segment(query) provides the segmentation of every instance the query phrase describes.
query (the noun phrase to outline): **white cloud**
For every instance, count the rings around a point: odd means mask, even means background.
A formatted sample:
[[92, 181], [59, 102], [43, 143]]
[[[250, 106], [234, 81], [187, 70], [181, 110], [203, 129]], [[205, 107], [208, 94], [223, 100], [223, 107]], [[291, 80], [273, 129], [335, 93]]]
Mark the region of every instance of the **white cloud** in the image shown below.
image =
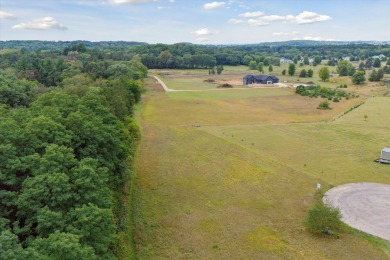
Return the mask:
[[239, 19], [230, 19], [229, 22], [231, 24], [240, 24], [244, 22], [243, 20]]
[[207, 10], [210, 10], [220, 8], [224, 6], [225, 6], [226, 3], [224, 2], [210, 2], [212, 3], [207, 3], [203, 5], [203, 8]]
[[238, 16], [248, 18], [251, 17], [257, 17], [264, 16], [264, 13], [259, 11], [255, 12], [249, 12], [243, 13]]
[[16, 17], [12, 14], [4, 11], [0, 11], [0, 20], [11, 19], [16, 19]]
[[294, 31], [292, 32], [276, 32], [272, 33], [272, 35], [277, 36], [285, 36], [294, 35], [298, 35], [301, 33]]
[[210, 40], [207, 38], [197, 38], [196, 41], [199, 42], [207, 42]]
[[308, 24], [318, 22], [326, 21], [331, 19], [331, 17], [330, 16], [318, 14], [314, 12], [305, 11], [299, 14], [300, 15], [294, 16], [290, 15], [286, 16], [286, 21], [289, 22], [299, 24]]
[[202, 28], [200, 29], [199, 29], [195, 31], [194, 30], [194, 34], [199, 35], [209, 35], [214, 34], [207, 28]]
[[285, 20], [285, 18], [284, 16], [274, 15], [271, 15], [267, 16], [262, 16], [254, 19], [250, 19], [247, 21], [250, 25], [255, 26], [262, 26], [267, 25], [271, 22], [277, 21], [281, 21]]
[[318, 36], [306, 35], [302, 37], [297, 37], [292, 40], [305, 40], [322, 41], [336, 41], [336, 39], [329, 38], [325, 38]]
[[265, 21], [264, 21], [260, 19], [250, 19], [246, 22], [249, 24], [253, 26], [262, 26], [267, 25], [270, 23]]
[[54, 19], [56, 18], [50, 17], [43, 17], [45, 18], [35, 19], [26, 23], [21, 23], [17, 24], [12, 27], [14, 29], [21, 29], [40, 30], [46, 30], [51, 29], [64, 30], [68, 29], [62, 24], [61, 24]]
[[[141, 4], [154, 2], [158, 2], [161, 0], [103, 0], [103, 3], [109, 3], [113, 5], [131, 4]], [[170, 3], [175, 3], [176, 0], [166, 0]]]
[[269, 24], [272, 22], [280, 21], [286, 23], [293, 23], [301, 25], [319, 22], [326, 21], [331, 19], [331, 17], [327, 15], [323, 15], [312, 12], [306, 11], [302, 12], [296, 16], [292, 15], [280, 16], [282, 15], [266, 15], [263, 13], [258, 11], [256, 12], [249, 12], [243, 13], [238, 16], [247, 18], [251, 18], [247, 20], [231, 19], [230, 18], [229, 23], [237, 24], [245, 22], [253, 26], [264, 26]]

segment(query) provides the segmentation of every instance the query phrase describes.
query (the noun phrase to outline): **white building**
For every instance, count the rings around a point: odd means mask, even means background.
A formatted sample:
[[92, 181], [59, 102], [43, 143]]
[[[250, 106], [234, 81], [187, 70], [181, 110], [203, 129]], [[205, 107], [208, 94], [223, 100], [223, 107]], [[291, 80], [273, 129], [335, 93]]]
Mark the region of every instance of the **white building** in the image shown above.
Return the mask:
[[294, 62], [290, 59], [282, 57], [281, 59], [280, 57], [280, 63], [292, 63]]

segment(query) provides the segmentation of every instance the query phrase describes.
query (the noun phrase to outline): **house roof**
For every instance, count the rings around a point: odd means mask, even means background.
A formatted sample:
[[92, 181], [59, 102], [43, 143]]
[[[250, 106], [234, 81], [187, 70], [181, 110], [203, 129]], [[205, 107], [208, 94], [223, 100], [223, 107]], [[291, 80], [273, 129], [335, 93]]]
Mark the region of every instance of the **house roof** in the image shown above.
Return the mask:
[[390, 153], [390, 148], [384, 148], [383, 147], [382, 152], [386, 152]]
[[245, 79], [253, 77], [257, 80], [263, 81], [264, 80], [268, 80], [266, 79], [271, 78], [273, 80], [277, 80], [279, 79], [275, 76], [263, 75], [247, 75], [244, 77]]

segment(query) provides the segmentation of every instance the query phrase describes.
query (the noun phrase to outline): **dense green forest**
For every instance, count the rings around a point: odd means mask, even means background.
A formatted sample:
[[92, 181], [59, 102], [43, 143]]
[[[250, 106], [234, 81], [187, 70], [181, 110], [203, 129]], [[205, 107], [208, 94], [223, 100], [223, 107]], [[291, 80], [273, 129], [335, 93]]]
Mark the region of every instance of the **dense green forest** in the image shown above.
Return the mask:
[[82, 45], [76, 45], [69, 48], [75, 51], [64, 54], [65, 49], [50, 51], [30, 52], [26, 49], [1, 51], [0, 85], [0, 259], [106, 259], [115, 258], [114, 247], [120, 234], [126, 226], [128, 210], [120, 202], [122, 187], [133, 176], [129, 166], [139, 134], [137, 125], [131, 116], [135, 105], [140, 99], [143, 88], [143, 80], [147, 75], [147, 68], [135, 59], [114, 60], [99, 56], [99, 50], [91, 50]]
[[[365, 60], [375, 55], [384, 55], [390, 58], [390, 44], [373, 44], [362, 42], [331, 42], [297, 41], [274, 43], [268, 43], [244, 45], [197, 45], [189, 43], [165, 44], [149, 44], [133, 42], [72, 42], [48, 42], [34, 41], [25, 43], [17, 41], [2, 41], [0, 45], [0, 49], [7, 49], [17, 45], [22, 51], [33, 50], [35, 55], [39, 56], [42, 50], [50, 50], [53, 56], [62, 50], [67, 59], [75, 59], [75, 55], [82, 63], [84, 71], [106, 69], [104, 63], [98, 61], [115, 60], [124, 60], [137, 59], [150, 69], [155, 68], [189, 69], [198, 68], [211, 68], [217, 65], [249, 65], [250, 61], [263, 62], [264, 66], [273, 65], [280, 65], [280, 58], [299, 59], [304, 56], [313, 58], [317, 56], [322, 60], [330, 60], [330, 65], [335, 66], [339, 60], [347, 56], [356, 61]], [[11, 62], [16, 59], [12, 53], [2, 55], [3, 63], [7, 60]], [[105, 75], [94, 75], [98, 77]], [[57, 45], [57, 49], [53, 48]]]

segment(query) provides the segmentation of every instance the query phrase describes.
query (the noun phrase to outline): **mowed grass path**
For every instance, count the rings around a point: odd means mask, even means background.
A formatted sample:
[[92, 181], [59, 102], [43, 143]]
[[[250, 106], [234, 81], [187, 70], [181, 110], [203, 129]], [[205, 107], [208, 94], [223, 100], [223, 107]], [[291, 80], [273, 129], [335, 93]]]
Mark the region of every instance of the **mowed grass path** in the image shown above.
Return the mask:
[[[338, 161], [337, 153], [351, 152], [349, 156], [358, 162], [368, 150], [369, 156], [374, 156], [376, 148], [360, 140], [363, 135], [368, 141], [374, 134], [354, 132], [360, 127], [344, 128], [342, 122], [349, 114], [329, 124], [301, 123], [287, 124], [293, 122], [309, 122], [330, 118], [358, 101], [341, 102], [333, 111], [318, 111], [312, 107], [317, 105], [308, 98], [303, 100], [289, 92], [274, 92], [272, 96], [267, 92], [250, 97], [231, 92], [231, 96], [216, 96], [200, 97], [191, 95], [172, 96], [179, 93], [167, 93], [150, 90], [144, 97], [141, 112], [141, 120], [143, 135], [138, 164], [135, 211], [137, 255], [141, 259], [369, 259], [386, 259], [385, 253], [364, 239], [351, 234], [342, 234], [342, 239], [322, 238], [314, 237], [305, 231], [302, 223], [308, 208], [313, 201], [316, 183], [320, 182], [327, 186], [352, 180], [354, 175], [349, 172], [343, 178], [339, 172], [348, 170], [346, 165], [341, 165], [335, 180], [333, 171], [342, 160], [342, 155]], [[384, 168], [377, 171], [370, 159], [352, 169], [358, 171], [356, 179], [363, 177], [367, 180], [375, 180], [388, 183], [390, 179]], [[319, 162], [308, 155], [315, 152], [322, 158], [332, 155], [327, 163], [323, 159]], [[348, 144], [343, 138], [351, 138], [353, 142], [341, 152], [336, 147]], [[373, 165], [364, 176], [362, 170], [369, 162]], [[154, 82], [148, 82], [149, 89], [159, 89]], [[195, 124], [208, 124], [213, 126], [191, 127]], [[384, 138], [378, 137], [372, 141], [378, 141], [385, 143]], [[321, 167], [314, 167], [315, 163], [321, 163]], [[330, 150], [321, 147], [322, 143], [326, 145]], [[361, 149], [354, 152], [362, 144]]]

